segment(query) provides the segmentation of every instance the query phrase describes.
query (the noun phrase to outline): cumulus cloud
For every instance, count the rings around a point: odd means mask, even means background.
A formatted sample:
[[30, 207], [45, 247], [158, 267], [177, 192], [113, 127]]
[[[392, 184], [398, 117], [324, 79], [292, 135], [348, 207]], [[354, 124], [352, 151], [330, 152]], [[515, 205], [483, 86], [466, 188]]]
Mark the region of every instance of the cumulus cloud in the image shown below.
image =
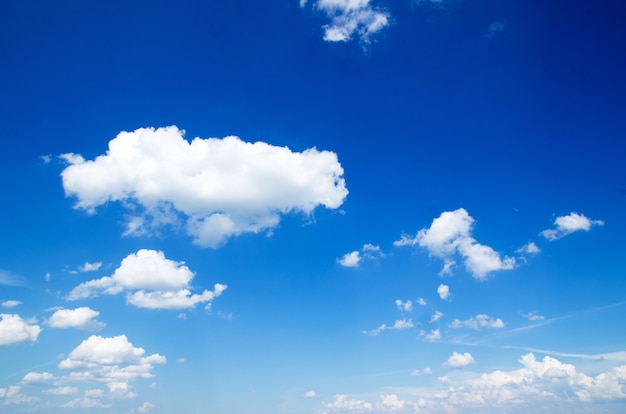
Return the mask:
[[505, 325], [503, 321], [499, 318], [494, 319], [485, 314], [479, 314], [475, 317], [472, 317], [468, 319], [463, 321], [456, 319], [449, 325], [452, 328], [468, 328], [472, 329], [477, 330], [484, 328], [504, 328]]
[[[330, 19], [330, 23], [323, 26], [324, 32], [324, 40], [330, 42], [345, 42], [357, 37], [365, 46], [371, 42], [371, 37], [390, 24], [391, 15], [380, 7], [376, 7], [370, 4], [370, 0], [317, 0], [313, 2], [313, 7], [323, 12]], [[308, 2], [301, 0], [300, 4], [303, 8]]]
[[6, 308], [10, 308], [18, 306], [23, 303], [21, 301], [13, 300], [6, 300], [1, 303], [1, 306]]
[[350, 252], [345, 254], [340, 258], [337, 259], [337, 262], [341, 265], [345, 267], [356, 267], [365, 259], [375, 259], [384, 256], [379, 246], [374, 245], [369, 243], [364, 245], [360, 250]]
[[420, 336], [425, 338], [426, 340], [430, 342], [434, 342], [441, 339], [441, 334], [440, 329], [434, 329], [436, 330], [432, 330], [429, 332], [422, 330], [420, 332]]
[[123, 335], [112, 337], [104, 337], [96, 335], [92, 335], [71, 351], [68, 357], [60, 362], [58, 366], [61, 369], [71, 371], [68, 379], [79, 381], [89, 381], [106, 382], [109, 392], [119, 397], [126, 398], [134, 395], [130, 389], [129, 382], [141, 378], [153, 378], [152, 370], [155, 364], [166, 364], [166, 358], [158, 354], [146, 355], [144, 349], [136, 347]]
[[293, 212], [311, 213], [318, 205], [335, 210], [342, 204], [347, 194], [342, 168], [335, 153], [312, 148], [299, 152], [261, 142], [249, 143], [234, 137], [185, 140], [183, 131], [174, 126], [162, 128], [144, 128], [129, 132], [122, 132], [110, 141], [108, 151], [92, 160], [85, 160], [81, 155], [69, 153], [60, 156], [69, 164], [61, 173], [66, 196], [77, 198], [75, 207], [94, 214], [97, 207], [110, 202], [118, 202], [129, 211], [127, 235], [151, 233], [154, 228], [183, 221], [185, 229], [197, 245], [216, 248], [233, 236], [270, 230], [278, 225], [281, 215]]
[[199, 294], [192, 294], [190, 290], [190, 284], [195, 275], [183, 262], [178, 262], [165, 258], [164, 252], [152, 250], [142, 249], [135, 253], [130, 254], [122, 260], [120, 266], [114, 271], [113, 275], [85, 282], [74, 288], [68, 296], [68, 300], [76, 300], [96, 296], [101, 293], [112, 295], [127, 291], [126, 301], [130, 304], [141, 308], [164, 309], [179, 309], [192, 308], [199, 303], [209, 303], [221, 294], [228, 286], [219, 283], [215, 284], [213, 291], [206, 290]]
[[0, 314], [0, 346], [4, 346], [13, 345], [28, 341], [32, 342], [36, 341], [41, 331], [40, 327], [34, 323], [30, 323], [24, 320], [18, 314]]
[[437, 292], [442, 300], [446, 300], [450, 297], [450, 293], [449, 286], [444, 284], [440, 284], [437, 289]]
[[370, 403], [363, 400], [353, 399], [349, 398], [348, 395], [343, 394], [339, 394], [335, 396], [334, 401], [325, 405], [326, 409], [332, 412], [355, 411], [372, 411], [374, 405]]
[[350, 412], [359, 413], [369, 412], [382, 413], [394, 412], [401, 413], [410, 412], [412, 413], [419, 412], [419, 403], [415, 403], [407, 400], [400, 399], [397, 394], [385, 394], [379, 395], [378, 401], [374, 403], [350, 397], [344, 394], [337, 394], [333, 402], [325, 404], [323, 413], [327, 414], [332, 413], [346, 413]]
[[557, 217], [554, 222], [555, 228], [543, 230], [540, 234], [548, 240], [553, 241], [578, 231], [589, 231], [592, 227], [605, 225], [603, 220], [592, 220], [581, 214], [573, 212], [569, 214], [570, 215]]
[[523, 253], [530, 254], [537, 254], [541, 252], [541, 249], [533, 242], [528, 242], [527, 244], [516, 250], [516, 253], [525, 254]]
[[155, 408], [157, 408], [157, 406], [153, 404], [148, 402], [145, 402], [136, 410], [140, 413], [148, 413], [154, 409]]
[[413, 308], [412, 301], [408, 300], [404, 302], [402, 300], [398, 299], [396, 300], [395, 301], [396, 307], [402, 312], [411, 312]]
[[81, 307], [74, 309], [57, 309], [45, 323], [47, 325], [54, 328], [73, 328], [92, 331], [97, 331], [107, 326], [102, 322], [95, 320], [99, 315], [101, 313], [93, 310], [88, 307]]
[[474, 363], [475, 361], [473, 357], [470, 353], [466, 353], [460, 354], [454, 351], [453, 353], [444, 364], [445, 365], [454, 368], [462, 368]]
[[316, 392], [311, 390], [312, 391], [309, 391], [305, 392], [304, 396], [307, 398], [313, 398], [317, 396]]
[[454, 211], [443, 212], [439, 217], [433, 220], [430, 228], [421, 230], [414, 236], [402, 235], [400, 240], [393, 243], [397, 246], [419, 246], [426, 249], [430, 254], [444, 260], [444, 267], [440, 275], [450, 273], [454, 263], [452, 259], [456, 253], [463, 257], [466, 270], [471, 273], [474, 278], [484, 280], [489, 272], [514, 269], [516, 259], [509, 257], [503, 257], [491, 247], [478, 243], [471, 235], [475, 220], [469, 215], [465, 209], [461, 208]]
[[416, 303], [421, 306], [425, 306], [427, 303], [425, 299], [421, 297], [419, 297], [418, 299], [417, 297]]
[[21, 382], [23, 384], [43, 384], [47, 383], [51, 381], [55, 378], [53, 374], [46, 372], [41, 373], [35, 372], [28, 372], [23, 378]]
[[68, 272], [74, 274], [86, 272], [91, 272], [99, 270], [101, 268], [102, 264], [101, 262], [96, 262], [92, 263], [88, 262], [85, 262], [84, 264], [80, 266], [75, 270], [71, 270]]
[[377, 336], [384, 331], [389, 330], [402, 330], [409, 329], [414, 327], [413, 323], [411, 319], [403, 319], [401, 320], [396, 320], [393, 325], [390, 326], [385, 324], [380, 325], [378, 328], [368, 331], [362, 331], [362, 333], [372, 336]]
[[536, 312], [533, 311], [526, 314], [522, 314], [523, 317], [531, 321], [543, 320], [545, 319], [544, 316], [540, 315]]

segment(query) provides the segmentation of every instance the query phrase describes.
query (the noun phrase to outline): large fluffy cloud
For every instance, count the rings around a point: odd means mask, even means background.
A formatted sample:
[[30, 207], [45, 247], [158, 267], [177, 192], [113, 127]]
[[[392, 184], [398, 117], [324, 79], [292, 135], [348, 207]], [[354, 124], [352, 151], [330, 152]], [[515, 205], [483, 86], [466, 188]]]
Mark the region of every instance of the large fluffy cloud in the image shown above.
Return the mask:
[[428, 250], [431, 255], [444, 259], [444, 267], [441, 273], [448, 273], [454, 263], [453, 258], [458, 252], [463, 258], [466, 269], [477, 279], [485, 279], [489, 272], [512, 269], [515, 265], [515, 259], [510, 257], [503, 257], [491, 247], [479, 243], [470, 235], [475, 221], [465, 209], [461, 208], [456, 210], [444, 212], [432, 222], [430, 228], [421, 230], [414, 236], [403, 235], [400, 240], [393, 243], [397, 246], [411, 246], [418, 245]]
[[36, 324], [23, 320], [18, 314], [0, 314], [0, 346], [12, 345], [28, 341], [32, 342], [36, 341], [42, 329]]
[[[331, 23], [323, 26], [324, 30], [324, 40], [331, 42], [343, 42], [351, 40], [355, 35], [365, 44], [369, 43], [372, 36], [390, 24], [391, 15], [385, 11], [370, 4], [370, 0], [318, 0], [314, 2], [314, 7], [323, 12], [331, 19]], [[308, 2], [301, 0], [300, 4], [303, 6]]]
[[573, 212], [566, 216], [560, 216], [556, 218], [554, 222], [555, 228], [553, 229], [548, 229], [541, 232], [542, 236], [551, 241], [559, 239], [565, 236], [578, 231], [589, 231], [592, 227], [605, 225], [603, 220], [592, 220], [581, 214]]
[[183, 262], [177, 262], [166, 258], [163, 252], [153, 250], [141, 249], [136, 253], [132, 253], [123, 259], [119, 267], [114, 271], [113, 275], [85, 282], [74, 288], [68, 296], [69, 301], [95, 296], [101, 293], [110, 294], [117, 294], [124, 291], [128, 292], [126, 298], [128, 303], [141, 308], [166, 309], [180, 309], [191, 308], [200, 302], [210, 304], [213, 299], [221, 295], [228, 286], [217, 283], [212, 291], [206, 290], [199, 294], [192, 294], [190, 290], [190, 284], [195, 275]]
[[108, 151], [92, 160], [86, 160], [80, 155], [70, 153], [61, 155], [70, 165], [61, 173], [66, 195], [78, 199], [74, 207], [94, 213], [97, 207], [111, 201], [117, 201], [129, 209], [129, 217], [125, 234], [142, 234], [161, 224], [185, 221], [186, 230], [200, 246], [217, 247], [233, 236], [250, 232], [255, 233], [273, 228], [279, 223], [281, 214], [292, 212], [310, 213], [319, 206], [335, 209], [342, 204], [347, 194], [342, 168], [335, 153], [312, 148], [299, 152], [261, 142], [249, 143], [234, 137], [185, 140], [183, 131], [174, 126], [163, 128], [144, 128], [122, 133], [110, 141]]
[[73, 328], [96, 331], [104, 328], [105, 324], [102, 322], [95, 320], [99, 315], [100, 313], [87, 307], [81, 307], [74, 309], [57, 309], [45, 323], [49, 326], [55, 328]]

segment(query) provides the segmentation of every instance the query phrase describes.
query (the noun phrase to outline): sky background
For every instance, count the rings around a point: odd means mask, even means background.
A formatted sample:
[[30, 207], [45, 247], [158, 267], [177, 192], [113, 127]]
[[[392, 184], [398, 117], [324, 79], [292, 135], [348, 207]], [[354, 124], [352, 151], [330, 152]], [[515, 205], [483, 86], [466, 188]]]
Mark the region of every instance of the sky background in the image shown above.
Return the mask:
[[0, 187], [4, 195], [0, 210], [0, 412], [337, 414], [341, 413], [620, 413], [626, 411], [626, 243], [626, 41], [626, 7], [617, 1], [401, 0], [122, 1], [92, 2], [11, 0], [0, 3]]

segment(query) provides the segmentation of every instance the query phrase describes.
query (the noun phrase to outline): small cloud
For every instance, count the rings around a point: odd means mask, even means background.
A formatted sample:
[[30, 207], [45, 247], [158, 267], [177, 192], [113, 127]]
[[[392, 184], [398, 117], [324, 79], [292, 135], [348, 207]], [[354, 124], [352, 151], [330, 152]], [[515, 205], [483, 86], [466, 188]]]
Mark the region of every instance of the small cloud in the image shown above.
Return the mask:
[[46, 272], [45, 276], [44, 277], [46, 281], [50, 281], [51, 276], [50, 272]]
[[377, 336], [384, 331], [389, 330], [400, 330], [409, 329], [414, 327], [413, 323], [411, 319], [407, 320], [403, 319], [401, 320], [396, 320], [392, 326], [389, 326], [385, 324], [380, 325], [378, 328], [368, 331], [362, 331], [362, 333], [368, 335], [373, 336]]
[[357, 267], [362, 259], [361, 260], [360, 252], [358, 251], [352, 251], [354, 252], [347, 253], [343, 256], [341, 258], [337, 259], [337, 261], [341, 266], [348, 267]]
[[506, 23], [501, 21], [497, 21], [490, 24], [484, 37], [491, 38], [502, 32], [506, 29]]
[[178, 319], [181, 319], [186, 320], [187, 319], [187, 315], [184, 313], [179, 313], [177, 316]]
[[440, 329], [437, 329], [433, 330], [429, 331], [431, 332], [427, 332], [423, 330], [420, 331], [420, 336], [425, 338], [426, 340], [430, 342], [434, 342], [441, 339], [441, 336]]
[[442, 312], [438, 311], [436, 311], [432, 316], [430, 320], [430, 323], [433, 323], [439, 321], [444, 315]]
[[523, 253], [530, 254], [537, 254], [541, 252], [541, 250], [533, 241], [527, 243], [527, 244], [516, 250], [516, 253], [525, 254]]
[[407, 300], [406, 303], [399, 299], [398, 298], [395, 302], [397, 308], [402, 312], [411, 312], [413, 307], [412, 304], [411, 300]]
[[176, 358], [176, 363], [182, 364], [186, 362], [185, 358], [178, 358], [177, 360]]
[[418, 299], [417, 297], [416, 303], [421, 306], [425, 306], [427, 303], [425, 299], [421, 297], [419, 297]]
[[444, 284], [440, 284], [437, 289], [437, 292], [442, 300], [447, 300], [450, 296], [449, 286]]
[[503, 321], [499, 318], [494, 319], [485, 314], [480, 314], [475, 317], [472, 317], [468, 319], [463, 321], [456, 319], [448, 326], [454, 328], [470, 328], [476, 330], [484, 328], [493, 328], [497, 329], [504, 328], [505, 325]]
[[24, 286], [26, 283], [25, 279], [21, 276], [11, 271], [3, 269], [0, 269], [0, 285], [15, 286]]
[[21, 301], [13, 300], [7, 300], [1, 303], [2, 308], [3, 307], [8, 308], [13, 308], [23, 303]]
[[48, 155], [41, 155], [40, 158], [42, 162], [42, 163], [46, 165], [50, 163], [52, 159], [52, 157], [49, 153]]
[[543, 320], [545, 319], [544, 316], [538, 314], [534, 311], [526, 314], [522, 314], [523, 317], [531, 321]]
[[312, 391], [309, 391], [305, 392], [304, 396], [307, 398], [313, 398], [317, 396], [316, 392], [311, 390]]
[[140, 413], [147, 413], [151, 411], [152, 409], [157, 408], [157, 406], [153, 404], [148, 402], [145, 402], [136, 410]]
[[69, 328], [73, 328], [91, 331], [97, 331], [102, 329], [106, 326], [105, 323], [95, 320], [99, 316], [100, 312], [91, 309], [87, 307], [80, 307], [75, 309], [62, 309], [56, 310], [52, 316], [45, 322], [49, 327], [62, 329]]
[[365, 259], [376, 259], [384, 256], [384, 255], [379, 246], [367, 243], [359, 250], [348, 253], [337, 259], [337, 263], [345, 267], [357, 267]]
[[443, 365], [448, 366], [454, 368], [462, 368], [474, 363], [475, 361], [471, 354], [466, 352], [466, 353], [461, 354], [454, 352]]
[[581, 214], [573, 212], [569, 214], [570, 215], [557, 217], [554, 222], [556, 228], [552, 229], [546, 229], [540, 233], [543, 237], [550, 241], [554, 241], [577, 231], [589, 231], [592, 227], [605, 225], [603, 220], [592, 220]]
[[411, 374], [413, 376], [431, 375], [432, 373], [432, 372], [431, 368], [427, 367], [422, 370], [418, 370], [418, 369], [412, 371]]

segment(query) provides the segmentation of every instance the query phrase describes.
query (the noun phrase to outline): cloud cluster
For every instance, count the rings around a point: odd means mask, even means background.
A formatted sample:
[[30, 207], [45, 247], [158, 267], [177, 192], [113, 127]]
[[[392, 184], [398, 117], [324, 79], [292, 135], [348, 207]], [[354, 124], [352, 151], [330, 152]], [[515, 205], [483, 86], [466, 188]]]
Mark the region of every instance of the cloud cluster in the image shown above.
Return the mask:
[[112, 295], [127, 291], [126, 301], [130, 304], [140, 308], [163, 309], [181, 309], [192, 308], [199, 303], [207, 303], [208, 307], [212, 300], [221, 295], [227, 286], [219, 283], [215, 284], [213, 291], [205, 290], [200, 294], [192, 294], [190, 290], [190, 284], [195, 275], [183, 262], [178, 262], [165, 258], [164, 253], [160, 251], [141, 249], [136, 253], [132, 253], [123, 259], [119, 267], [114, 271], [113, 275], [85, 282], [74, 288], [68, 296], [68, 300], [76, 300], [96, 296], [101, 293]]
[[365, 259], [375, 259], [384, 256], [379, 246], [367, 243], [360, 250], [358, 250], [344, 254], [342, 257], [337, 259], [337, 263], [345, 267], [357, 267]]
[[490, 317], [486, 314], [479, 314], [475, 317], [472, 317], [468, 319], [463, 321], [456, 319], [449, 325], [452, 328], [468, 328], [472, 329], [477, 330], [484, 328], [504, 328], [505, 324], [499, 317], [495, 319]]
[[454, 255], [458, 254], [463, 257], [466, 269], [477, 279], [484, 280], [489, 272], [514, 269], [516, 259], [509, 257], [502, 258], [500, 254], [490, 247], [479, 243], [471, 236], [474, 220], [465, 209], [460, 208], [456, 210], [444, 212], [434, 220], [429, 228], [420, 230], [415, 236], [402, 235], [401, 239], [393, 243], [397, 246], [412, 246], [417, 245], [428, 250], [430, 254], [444, 260], [444, 268], [440, 274], [450, 273], [452, 267], [455, 263], [453, 259]]
[[186, 230], [198, 245], [215, 248], [226, 242], [230, 237], [245, 233], [256, 233], [274, 228], [279, 223], [281, 214], [292, 212], [310, 213], [320, 205], [334, 210], [342, 204], [347, 194], [342, 168], [335, 153], [312, 148], [299, 152], [261, 142], [249, 143], [234, 137], [185, 140], [183, 131], [174, 126], [163, 128], [144, 128], [122, 133], [110, 141], [108, 151], [92, 160], [85, 160], [81, 155], [68, 153], [61, 156], [69, 165], [61, 173], [66, 196], [77, 198], [76, 208], [95, 214], [96, 207], [111, 201], [119, 202], [130, 211], [125, 235], [145, 234], [164, 224], [175, 224], [184, 221]]
[[92, 310], [88, 307], [81, 307], [74, 309], [57, 309], [45, 323], [52, 328], [73, 328], [92, 331], [97, 331], [105, 327], [105, 323], [95, 320], [99, 316], [100, 312]]
[[0, 346], [4, 346], [13, 345], [28, 341], [32, 342], [36, 341], [42, 329], [37, 324], [26, 321], [16, 314], [0, 314]]
[[[355, 36], [359, 38], [362, 43], [369, 44], [372, 36], [390, 24], [390, 14], [380, 8], [375, 7], [370, 4], [370, 0], [315, 0], [314, 7], [326, 14], [331, 21], [329, 24], [323, 26], [324, 32], [324, 40], [330, 42], [347, 42]], [[302, 7], [308, 2], [300, 1]]]
[[592, 220], [581, 214], [573, 212], [566, 216], [560, 216], [556, 218], [554, 222], [555, 228], [543, 230], [540, 234], [548, 240], [553, 241], [578, 231], [589, 231], [592, 227], [605, 225], [603, 220]]

